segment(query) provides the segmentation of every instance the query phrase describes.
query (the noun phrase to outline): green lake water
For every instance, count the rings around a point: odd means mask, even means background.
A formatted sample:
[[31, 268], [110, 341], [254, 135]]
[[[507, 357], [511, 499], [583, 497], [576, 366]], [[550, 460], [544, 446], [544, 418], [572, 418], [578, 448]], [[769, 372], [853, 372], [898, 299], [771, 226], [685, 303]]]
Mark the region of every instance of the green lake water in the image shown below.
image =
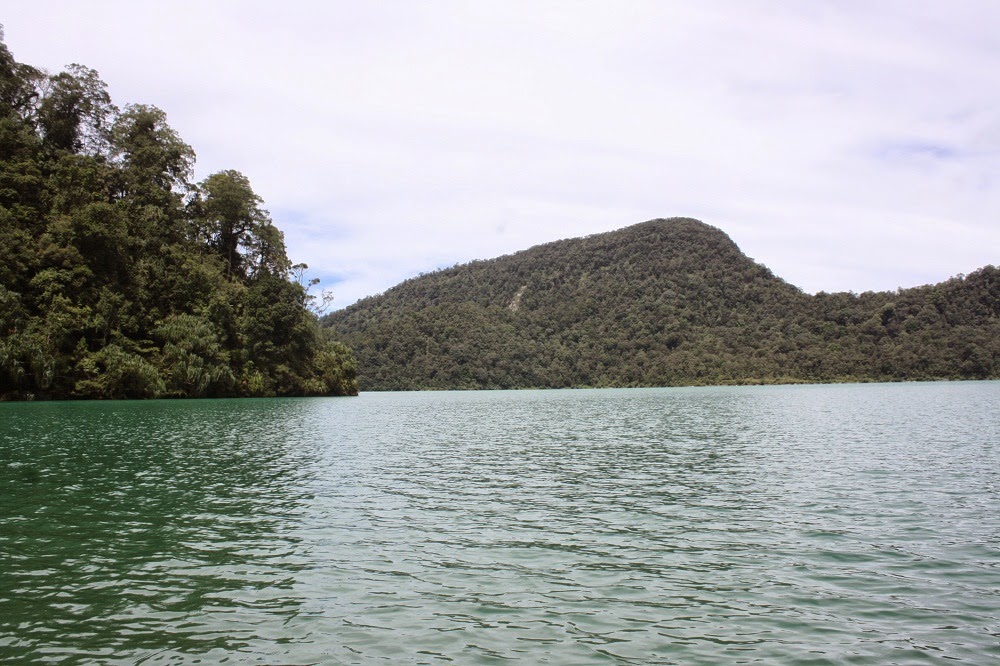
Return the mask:
[[1000, 663], [1000, 381], [914, 384], [551, 391], [362, 394], [359, 398], [0, 404], [0, 663], [501, 664], [889, 664]]

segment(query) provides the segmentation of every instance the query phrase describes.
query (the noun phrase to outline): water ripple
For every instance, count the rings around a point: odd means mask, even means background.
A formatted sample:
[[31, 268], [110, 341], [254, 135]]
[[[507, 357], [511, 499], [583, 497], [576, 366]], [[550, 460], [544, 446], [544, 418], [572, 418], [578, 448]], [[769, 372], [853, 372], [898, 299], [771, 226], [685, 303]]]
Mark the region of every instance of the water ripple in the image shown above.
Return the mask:
[[64, 663], [456, 663], [815, 664], [918, 664], [947, 660], [980, 664], [1000, 657], [1000, 418], [1000, 383], [585, 391], [371, 394], [348, 400], [274, 400], [0, 405], [0, 660]]

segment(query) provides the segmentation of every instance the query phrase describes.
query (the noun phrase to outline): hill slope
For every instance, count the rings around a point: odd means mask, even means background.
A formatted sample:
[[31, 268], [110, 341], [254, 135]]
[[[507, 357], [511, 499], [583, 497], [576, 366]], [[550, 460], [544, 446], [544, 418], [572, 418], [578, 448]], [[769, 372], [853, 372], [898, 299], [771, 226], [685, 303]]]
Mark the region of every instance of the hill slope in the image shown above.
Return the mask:
[[614, 232], [545, 244], [505, 257], [463, 265], [419, 277], [325, 317], [324, 324], [356, 352], [361, 390], [380, 390], [662, 385], [757, 382], [996, 377], [1000, 371], [1000, 277], [993, 267], [939, 285], [889, 293], [807, 295], [745, 256], [723, 232], [694, 219], [652, 220]]

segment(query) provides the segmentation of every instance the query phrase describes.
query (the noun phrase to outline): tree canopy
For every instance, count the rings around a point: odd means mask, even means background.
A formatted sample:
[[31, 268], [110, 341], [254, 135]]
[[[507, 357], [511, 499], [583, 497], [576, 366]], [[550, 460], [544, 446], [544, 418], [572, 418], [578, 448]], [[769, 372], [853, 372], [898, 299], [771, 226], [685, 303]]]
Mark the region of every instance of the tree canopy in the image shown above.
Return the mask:
[[169, 125], [164, 110], [134, 103], [118, 109], [96, 71], [75, 64], [54, 75], [17, 62], [0, 38], [0, 399], [173, 397], [356, 394], [354, 362], [347, 348], [327, 337], [309, 308], [310, 298], [286, 254], [283, 237], [244, 175], [230, 169], [191, 183], [196, 154]]

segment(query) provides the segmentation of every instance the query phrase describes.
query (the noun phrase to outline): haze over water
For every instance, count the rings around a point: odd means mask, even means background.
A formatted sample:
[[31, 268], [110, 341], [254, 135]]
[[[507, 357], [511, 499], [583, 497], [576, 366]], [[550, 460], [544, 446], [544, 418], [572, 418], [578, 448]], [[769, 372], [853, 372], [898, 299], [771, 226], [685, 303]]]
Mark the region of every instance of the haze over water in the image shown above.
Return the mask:
[[342, 399], [0, 404], [0, 661], [79, 663], [253, 662], [290, 664], [499, 663], [820, 664], [991, 663], [1000, 655], [1000, 381], [924, 384], [371, 394]]

